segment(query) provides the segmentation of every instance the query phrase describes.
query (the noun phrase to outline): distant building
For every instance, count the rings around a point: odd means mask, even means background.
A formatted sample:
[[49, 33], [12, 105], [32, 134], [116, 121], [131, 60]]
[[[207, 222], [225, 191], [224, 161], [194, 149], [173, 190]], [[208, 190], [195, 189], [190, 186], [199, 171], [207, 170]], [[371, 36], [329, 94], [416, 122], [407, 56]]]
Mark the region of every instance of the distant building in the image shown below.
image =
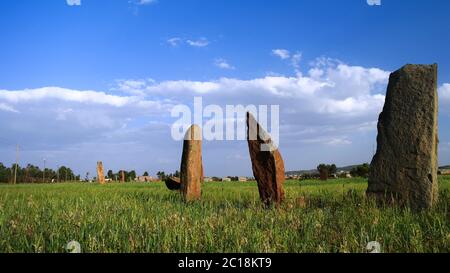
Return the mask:
[[438, 173], [440, 173], [442, 175], [450, 175], [450, 169], [439, 169]]
[[136, 178], [135, 181], [140, 182], [155, 182], [159, 180], [151, 176], [140, 176]]
[[241, 182], [246, 182], [247, 180], [247, 178], [245, 177], [238, 177], [238, 181]]
[[213, 182], [213, 179], [210, 177], [204, 177], [204, 182]]
[[337, 174], [338, 177], [341, 178], [352, 178], [352, 176], [349, 171], [339, 171]]
[[231, 178], [227, 177], [222, 178], [222, 181], [225, 182], [231, 182], [232, 181]]
[[285, 178], [287, 180], [297, 180], [301, 178], [299, 175], [286, 175]]

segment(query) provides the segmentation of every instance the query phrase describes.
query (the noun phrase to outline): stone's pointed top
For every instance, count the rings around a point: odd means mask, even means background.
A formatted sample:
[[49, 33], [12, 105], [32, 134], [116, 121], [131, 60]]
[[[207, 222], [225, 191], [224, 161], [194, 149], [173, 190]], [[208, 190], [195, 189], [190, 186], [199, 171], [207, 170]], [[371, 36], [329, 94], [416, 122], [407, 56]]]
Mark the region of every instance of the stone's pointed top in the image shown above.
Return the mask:
[[269, 134], [263, 130], [251, 113], [247, 113], [247, 127], [248, 131], [247, 137], [253, 172], [258, 184], [258, 188], [261, 200], [267, 207], [274, 203], [279, 204], [284, 200], [284, 192], [283, 185], [285, 177], [285, 172], [284, 163], [280, 153], [274, 146]]
[[261, 149], [262, 151], [273, 152], [278, 149], [277, 145], [273, 142], [271, 137], [269, 133], [262, 127], [250, 112], [247, 112], [247, 140], [254, 141], [260, 141], [262, 146]]
[[185, 135], [184, 141], [185, 140], [195, 140], [197, 141], [202, 140], [202, 131], [201, 127], [195, 124], [188, 129]]

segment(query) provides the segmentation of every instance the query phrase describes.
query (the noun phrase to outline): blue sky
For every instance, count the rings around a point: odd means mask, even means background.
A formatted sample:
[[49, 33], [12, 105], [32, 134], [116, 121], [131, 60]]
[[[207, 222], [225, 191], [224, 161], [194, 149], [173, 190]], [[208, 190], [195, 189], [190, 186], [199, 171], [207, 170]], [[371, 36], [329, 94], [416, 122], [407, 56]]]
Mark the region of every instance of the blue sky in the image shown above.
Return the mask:
[[[80, 5], [68, 5], [67, 0], [15, 0], [0, 2], [0, 117], [4, 132], [0, 138], [0, 162], [13, 163], [15, 142], [22, 146], [21, 162], [41, 165], [44, 156], [51, 166], [68, 164], [80, 173], [93, 172], [96, 160], [103, 160], [106, 169], [135, 169], [139, 172], [173, 171], [180, 167], [181, 143], [170, 140], [170, 107], [177, 103], [190, 103], [201, 88], [206, 102], [221, 104], [279, 104], [281, 109], [280, 148], [284, 156], [287, 169], [314, 168], [318, 163], [327, 162], [345, 165], [370, 161], [376, 136], [376, 120], [382, 106], [388, 73], [407, 63], [439, 63], [440, 119], [440, 160], [442, 164], [450, 164], [450, 50], [449, 0], [407, 1], [381, 0], [381, 6], [369, 6], [365, 0], [271, 1], [243, 0], [161, 0], [155, 1], [131, 0], [81, 0]], [[252, 175], [246, 143], [213, 143], [205, 143], [205, 175]]]

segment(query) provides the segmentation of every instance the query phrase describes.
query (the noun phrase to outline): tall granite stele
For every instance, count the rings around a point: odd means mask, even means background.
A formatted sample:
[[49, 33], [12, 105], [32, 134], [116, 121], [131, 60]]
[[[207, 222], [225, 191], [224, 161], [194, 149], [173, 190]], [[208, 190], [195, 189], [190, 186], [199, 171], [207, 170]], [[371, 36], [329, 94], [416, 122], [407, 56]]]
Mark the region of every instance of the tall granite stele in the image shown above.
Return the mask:
[[371, 164], [367, 194], [374, 197], [381, 202], [398, 204], [402, 206], [409, 206], [414, 209], [431, 208], [437, 202], [438, 184], [437, 176], [438, 168], [438, 104], [437, 81], [437, 64], [433, 65], [407, 65], [390, 75], [385, 104], [378, 123], [377, 151]]
[[253, 173], [257, 181], [260, 198], [267, 208], [272, 204], [276, 204], [279, 205], [284, 199], [284, 193], [283, 184], [285, 180], [285, 169], [283, 160], [281, 154], [269, 135], [256, 120], [251, 113], [247, 113], [247, 138]]
[[106, 183], [105, 180], [103, 165], [104, 164], [100, 161], [98, 162], [97, 163], [97, 179], [100, 184], [104, 184]]
[[180, 189], [185, 201], [191, 201], [196, 200], [201, 198], [201, 186], [203, 182], [203, 175], [202, 152], [202, 132], [201, 128], [197, 125], [192, 125], [187, 131], [184, 139], [183, 148], [182, 161], [181, 159], [180, 181], [181, 185]]

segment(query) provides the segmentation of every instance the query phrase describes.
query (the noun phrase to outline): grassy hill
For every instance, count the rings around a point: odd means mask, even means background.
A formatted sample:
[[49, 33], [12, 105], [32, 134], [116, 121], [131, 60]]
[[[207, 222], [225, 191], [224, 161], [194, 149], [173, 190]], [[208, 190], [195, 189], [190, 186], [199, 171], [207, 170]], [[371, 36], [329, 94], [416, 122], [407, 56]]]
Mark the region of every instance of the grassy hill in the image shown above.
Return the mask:
[[[317, 169], [312, 169], [308, 170], [304, 170], [290, 171], [286, 172], [286, 175], [299, 175], [309, 173], [311, 174], [318, 173]], [[337, 172], [344, 171], [350, 171], [354, 168], [360, 165], [348, 165], [350, 166], [339, 167], [337, 168]]]

